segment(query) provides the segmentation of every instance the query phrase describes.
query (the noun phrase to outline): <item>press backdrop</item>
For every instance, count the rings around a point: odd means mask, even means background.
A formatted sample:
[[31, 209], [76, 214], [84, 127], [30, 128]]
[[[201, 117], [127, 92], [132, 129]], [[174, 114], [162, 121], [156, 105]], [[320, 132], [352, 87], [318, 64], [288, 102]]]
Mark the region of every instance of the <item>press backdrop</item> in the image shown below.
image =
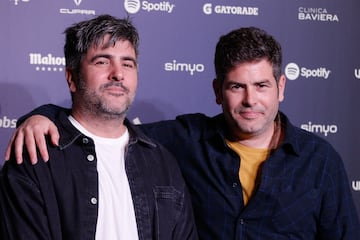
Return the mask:
[[263, 28], [276, 37], [283, 46], [284, 58], [283, 70], [288, 78], [285, 99], [281, 106], [281, 110], [288, 114], [294, 124], [315, 133], [331, 142], [343, 158], [349, 177], [349, 181], [358, 210], [360, 212], [360, 139], [359, 132], [360, 114], [359, 109], [360, 91], [360, 0], [299, 0], [295, 1], [283, 0], [199, 0], [195, 1], [173, 0], [166, 1], [156, 0], [143, 1], [137, 0], [64, 0], [60, 1], [38, 0], [0, 0], [0, 153], [2, 157], [9, 139], [15, 127], [18, 118], [40, 104], [51, 103], [70, 107], [70, 97], [64, 75], [64, 59], [62, 50], [64, 42], [63, 30], [71, 24], [106, 13], [121, 17], [130, 15], [140, 33], [139, 86], [135, 102], [129, 114], [130, 119], [141, 123], [172, 118], [181, 113], [200, 112], [213, 116], [222, 110], [216, 105], [211, 85], [214, 76], [213, 61], [214, 49], [219, 37], [233, 29], [246, 26], [255, 26]]

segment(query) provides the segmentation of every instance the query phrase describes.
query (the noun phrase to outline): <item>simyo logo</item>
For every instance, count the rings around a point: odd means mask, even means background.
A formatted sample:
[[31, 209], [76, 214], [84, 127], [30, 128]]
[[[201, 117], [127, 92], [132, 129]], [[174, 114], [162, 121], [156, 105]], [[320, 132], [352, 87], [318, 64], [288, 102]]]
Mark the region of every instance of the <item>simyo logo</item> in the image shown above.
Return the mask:
[[206, 67], [202, 64], [196, 64], [184, 63], [180, 63], [175, 60], [174, 60], [171, 62], [165, 63], [164, 66], [165, 71], [174, 72], [188, 72], [191, 74], [189, 75], [194, 75], [195, 72], [204, 72], [205, 68]]
[[325, 67], [321, 67], [314, 69], [309, 69], [304, 67], [300, 68], [296, 63], [290, 63], [286, 65], [285, 69], [285, 73], [286, 77], [290, 80], [295, 80], [300, 76], [304, 77], [305, 78], [315, 78], [313, 77], [328, 79], [329, 75], [330, 75], [331, 71], [326, 69]]
[[330, 133], [334, 134], [337, 133], [338, 129], [339, 128], [335, 125], [314, 124], [313, 123], [309, 121], [307, 124], [301, 124], [300, 128], [313, 133], [321, 133], [325, 136], [326, 136]]
[[354, 74], [357, 79], [360, 79], [360, 69], [355, 69]]

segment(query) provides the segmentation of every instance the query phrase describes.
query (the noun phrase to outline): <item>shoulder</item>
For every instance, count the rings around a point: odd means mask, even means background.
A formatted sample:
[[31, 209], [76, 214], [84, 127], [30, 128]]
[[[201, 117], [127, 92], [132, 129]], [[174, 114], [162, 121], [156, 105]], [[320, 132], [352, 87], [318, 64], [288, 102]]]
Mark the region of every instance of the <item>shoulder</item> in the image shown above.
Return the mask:
[[297, 161], [297, 164], [311, 167], [313, 170], [316, 169], [321, 170], [321, 172], [333, 173], [340, 171], [344, 171], [344, 163], [339, 153], [330, 142], [314, 133], [308, 131], [296, 126], [292, 125], [287, 118], [285, 122], [285, 137], [283, 147], [290, 146], [293, 151], [298, 158], [302, 161]]

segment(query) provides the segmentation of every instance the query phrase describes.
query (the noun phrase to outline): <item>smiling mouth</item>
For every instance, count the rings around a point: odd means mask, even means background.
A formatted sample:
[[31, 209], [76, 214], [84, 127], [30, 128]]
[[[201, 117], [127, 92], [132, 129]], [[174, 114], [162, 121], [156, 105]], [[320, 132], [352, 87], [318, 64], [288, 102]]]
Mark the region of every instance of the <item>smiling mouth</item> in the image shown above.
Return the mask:
[[240, 114], [244, 119], [251, 120], [259, 117], [260, 113], [259, 112], [251, 111], [247, 111], [243, 112], [239, 112], [239, 116]]

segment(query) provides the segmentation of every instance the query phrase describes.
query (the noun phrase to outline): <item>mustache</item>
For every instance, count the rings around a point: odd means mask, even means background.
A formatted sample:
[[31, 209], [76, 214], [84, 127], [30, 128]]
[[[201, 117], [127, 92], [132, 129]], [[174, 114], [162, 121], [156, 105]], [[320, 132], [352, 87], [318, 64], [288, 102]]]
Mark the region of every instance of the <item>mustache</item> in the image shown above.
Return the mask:
[[129, 91], [129, 89], [120, 82], [108, 82], [110, 83], [103, 84], [100, 88], [100, 90], [104, 90], [110, 87], [118, 87], [122, 89], [125, 93], [128, 93]]

